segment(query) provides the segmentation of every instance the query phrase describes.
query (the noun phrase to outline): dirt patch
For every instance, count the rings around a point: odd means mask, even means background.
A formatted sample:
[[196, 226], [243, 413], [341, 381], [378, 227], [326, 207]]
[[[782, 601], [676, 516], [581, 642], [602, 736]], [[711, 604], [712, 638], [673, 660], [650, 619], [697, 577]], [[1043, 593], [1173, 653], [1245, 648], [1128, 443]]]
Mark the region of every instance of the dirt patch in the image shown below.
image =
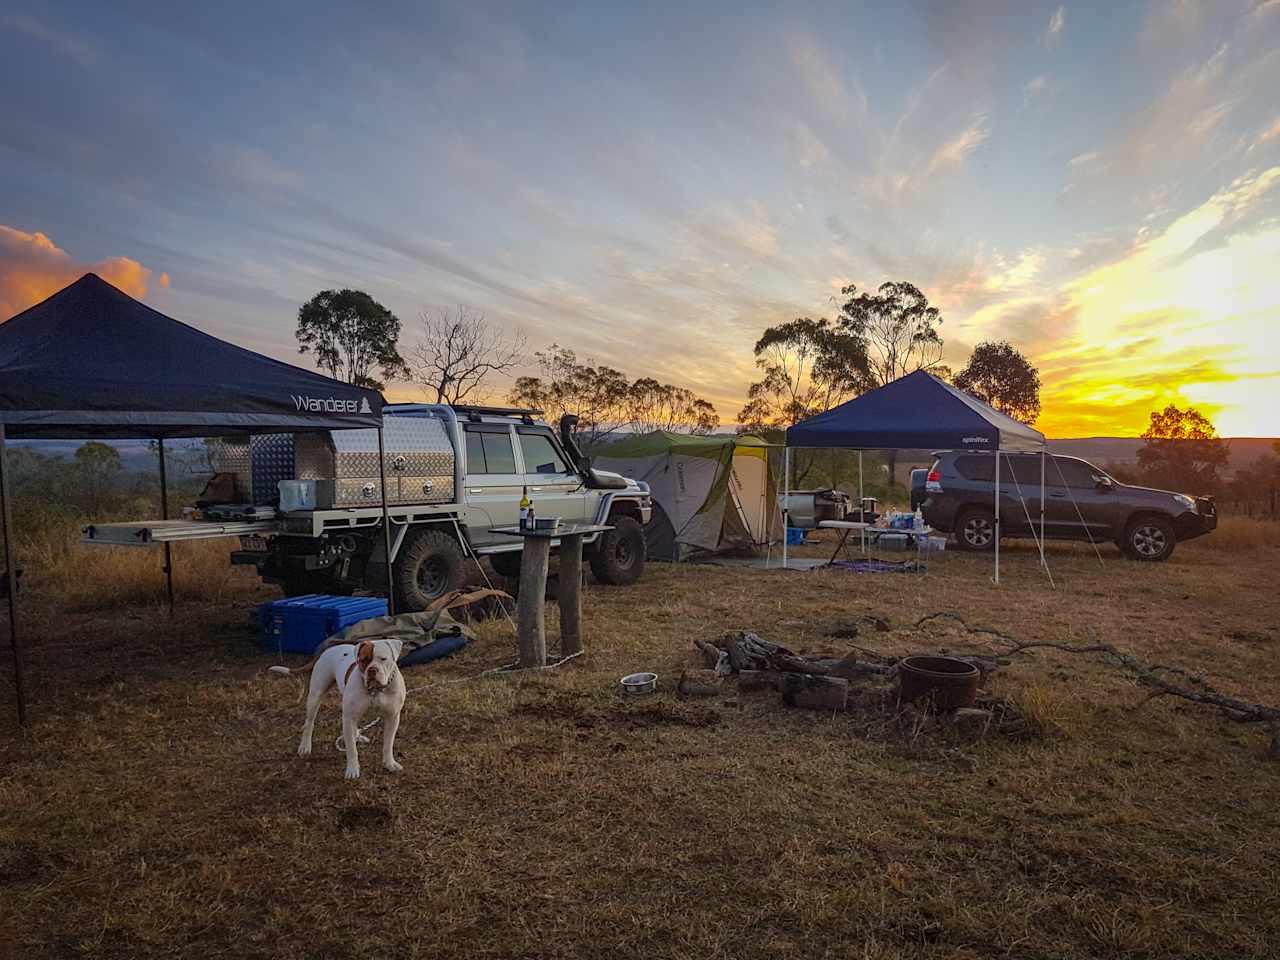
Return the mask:
[[340, 830], [355, 831], [373, 831], [383, 829], [391, 824], [394, 814], [389, 806], [382, 804], [354, 804], [337, 809], [336, 824]]
[[603, 704], [589, 696], [575, 697], [560, 696], [537, 701], [517, 704], [511, 711], [517, 716], [564, 723], [579, 729], [603, 727], [618, 727], [635, 730], [667, 726], [702, 728], [715, 726], [721, 719], [720, 714], [713, 709], [657, 700]]

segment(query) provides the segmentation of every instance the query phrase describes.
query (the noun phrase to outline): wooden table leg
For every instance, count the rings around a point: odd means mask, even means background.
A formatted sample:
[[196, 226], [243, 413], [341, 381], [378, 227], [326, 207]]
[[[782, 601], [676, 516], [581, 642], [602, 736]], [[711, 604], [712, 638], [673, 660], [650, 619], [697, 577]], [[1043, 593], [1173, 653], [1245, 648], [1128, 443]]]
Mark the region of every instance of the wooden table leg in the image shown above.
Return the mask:
[[582, 535], [561, 536], [558, 555], [559, 561], [559, 599], [561, 644], [560, 653], [562, 657], [580, 652], [583, 648], [581, 630], [582, 608], [581, 593], [582, 571]]
[[519, 653], [519, 666], [524, 667], [544, 666], [546, 661], [545, 616], [545, 597], [550, 551], [550, 538], [525, 536], [523, 545], [520, 571], [517, 610], [517, 626]]

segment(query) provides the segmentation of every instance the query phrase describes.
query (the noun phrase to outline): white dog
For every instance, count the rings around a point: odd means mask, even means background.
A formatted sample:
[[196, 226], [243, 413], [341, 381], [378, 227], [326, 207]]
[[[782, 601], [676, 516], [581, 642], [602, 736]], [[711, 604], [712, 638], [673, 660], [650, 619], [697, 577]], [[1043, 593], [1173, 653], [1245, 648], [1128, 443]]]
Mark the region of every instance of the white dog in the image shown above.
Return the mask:
[[342, 741], [345, 747], [347, 765], [345, 775], [347, 779], [359, 779], [360, 771], [357, 749], [360, 721], [371, 706], [376, 708], [383, 722], [382, 759], [384, 769], [397, 773], [404, 768], [393, 757], [394, 742], [406, 693], [405, 685], [397, 664], [403, 645], [400, 639], [375, 639], [352, 644], [330, 646], [310, 663], [296, 671], [280, 666], [270, 668], [275, 673], [311, 672], [305, 721], [298, 749], [299, 757], [311, 754], [313, 729], [321, 698], [336, 683], [342, 698]]

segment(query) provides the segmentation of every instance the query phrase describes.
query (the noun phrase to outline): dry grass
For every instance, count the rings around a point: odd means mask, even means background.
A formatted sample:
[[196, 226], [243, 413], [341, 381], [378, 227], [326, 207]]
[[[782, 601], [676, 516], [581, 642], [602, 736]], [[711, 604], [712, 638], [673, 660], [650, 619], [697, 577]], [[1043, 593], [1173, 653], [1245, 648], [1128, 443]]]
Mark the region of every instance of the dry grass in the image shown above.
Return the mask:
[[1261, 519], [1235, 515], [1224, 515], [1219, 518], [1218, 527], [1213, 533], [1187, 542], [1177, 549], [1196, 551], [1212, 551], [1222, 553], [1237, 553], [1244, 551], [1280, 549], [1280, 521]]
[[[925, 578], [653, 565], [637, 587], [587, 591], [588, 655], [558, 673], [436, 686], [410, 695], [399, 744], [404, 774], [383, 774], [365, 747], [367, 777], [352, 785], [341, 779], [336, 702], [325, 706], [312, 760], [292, 756], [302, 716], [297, 681], [267, 678], [246, 619], [265, 590], [229, 575], [225, 596], [183, 602], [170, 622], [155, 602], [112, 605], [82, 566], [78, 585], [35, 578], [22, 599], [31, 638], [32, 725], [24, 735], [0, 730], [0, 956], [188, 957], [449, 956], [520, 957], [1271, 957], [1280, 938], [1280, 764], [1265, 761], [1263, 733], [1188, 704], [1159, 700], [1133, 711], [1142, 694], [1128, 679], [1087, 659], [1051, 652], [1021, 658], [990, 684], [1036, 722], [1033, 737], [962, 742], [927, 731], [915, 736], [858, 712], [839, 717], [788, 710], [767, 694], [681, 703], [669, 692], [681, 668], [695, 664], [688, 641], [743, 627], [806, 652], [848, 649], [824, 632], [865, 613], [887, 618], [890, 632], [864, 631], [858, 642], [890, 652], [975, 648], [975, 638], [951, 627], [913, 628], [920, 613], [946, 609], [1028, 639], [1082, 640], [1087, 630], [1132, 652], [1204, 670], [1230, 693], [1276, 702], [1280, 550], [1256, 550], [1240, 563], [1180, 550], [1168, 565], [1136, 565], [1067, 545], [1051, 550], [1059, 590], [1047, 590], [1029, 547], [1008, 549], [1005, 586], [992, 586], [986, 559], [951, 554]], [[472, 675], [513, 655], [509, 631], [493, 624], [459, 657], [408, 673], [409, 688]], [[624, 701], [614, 691], [621, 673], [648, 668], [660, 672], [665, 690], [652, 700]], [[68, 614], [63, 604], [83, 588], [90, 598]]]

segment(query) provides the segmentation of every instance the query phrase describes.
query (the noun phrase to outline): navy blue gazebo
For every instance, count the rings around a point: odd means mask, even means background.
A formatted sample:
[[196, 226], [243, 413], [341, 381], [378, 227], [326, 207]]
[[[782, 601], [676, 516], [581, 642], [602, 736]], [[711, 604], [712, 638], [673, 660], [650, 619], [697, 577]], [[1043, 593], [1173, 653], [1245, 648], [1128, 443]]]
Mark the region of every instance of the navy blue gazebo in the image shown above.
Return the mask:
[[[11, 540], [11, 504], [5, 460], [5, 439], [10, 438], [141, 438], [159, 441], [162, 513], [168, 518], [163, 440], [169, 438], [375, 427], [381, 436], [383, 398], [378, 391], [356, 387], [230, 344], [157, 312], [91, 273], [0, 325], [0, 537], [6, 558], [10, 631], [20, 724], [26, 719], [16, 608], [16, 561]], [[173, 597], [169, 545], [165, 543], [165, 567], [170, 605]]]
[[[784, 462], [784, 488], [789, 494], [790, 452], [793, 447], [821, 448], [970, 450], [996, 454], [994, 507], [995, 529], [995, 581], [999, 583], [1000, 453], [1033, 451], [1042, 455], [1040, 552], [1043, 564], [1044, 496], [1043, 459], [1047, 444], [1043, 434], [921, 369], [869, 392], [794, 425], [786, 431]], [[786, 561], [786, 544], [784, 539], [784, 566]]]

